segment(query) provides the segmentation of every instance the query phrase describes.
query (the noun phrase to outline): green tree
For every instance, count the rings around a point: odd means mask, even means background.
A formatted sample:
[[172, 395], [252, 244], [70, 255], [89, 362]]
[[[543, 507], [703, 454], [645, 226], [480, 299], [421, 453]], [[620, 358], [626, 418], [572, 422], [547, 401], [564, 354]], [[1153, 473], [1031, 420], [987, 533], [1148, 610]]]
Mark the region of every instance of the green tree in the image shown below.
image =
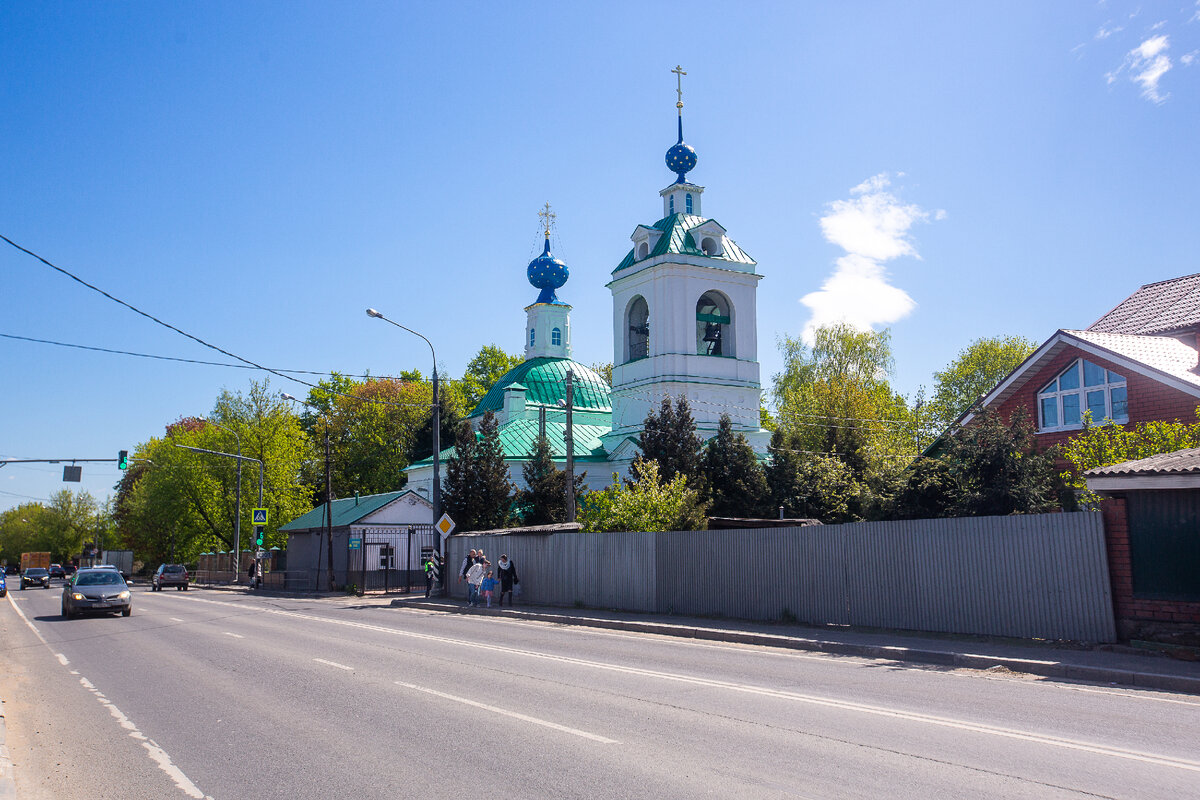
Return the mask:
[[[239, 437], [243, 455], [263, 461], [263, 505], [269, 509], [271, 522], [266, 531], [266, 546], [287, 544], [285, 536], [276, 532], [278, 527], [312, 508], [311, 493], [298, 481], [303, 463], [312, 457], [311, 444], [290, 406], [265, 383], [252, 382], [247, 394], [222, 391], [207, 419], [185, 418], [167, 427], [165, 437], [148, 440], [135, 451], [133, 474], [121, 477], [116, 505], [117, 535], [143, 561], [192, 560], [205, 549], [232, 549], [236, 515], [236, 459], [177, 448], [177, 444], [236, 455]], [[250, 542], [249, 509], [257, 504], [258, 464], [244, 462], [242, 484], [243, 548]]]
[[1083, 473], [1090, 469], [1172, 452], [1182, 449], [1200, 447], [1200, 422], [1186, 423], [1179, 421], [1152, 421], [1123, 426], [1110, 421], [1098, 426], [1092, 425], [1089, 413], [1085, 413], [1085, 425], [1082, 431], [1061, 446], [1063, 457], [1073, 465], [1074, 471], [1063, 476], [1073, 488], [1086, 491], [1083, 500], [1094, 503], [1100, 499], [1086, 490]]
[[584, 530], [593, 532], [703, 530], [706, 526], [706, 509], [700, 494], [695, 490], [688, 487], [686, 477], [680, 474], [665, 482], [660, 479], [657, 462], [639, 460], [634, 462], [633, 479], [624, 485], [614, 473], [612, 485], [603, 490], [589, 492], [582, 503], [578, 520]]
[[1007, 424], [994, 409], [984, 409], [970, 426], [958, 430], [950, 437], [939, 463], [926, 463], [926, 458], [914, 465], [895, 500], [895, 515], [904, 518], [923, 516], [976, 516], [1047, 512], [1060, 509], [1065, 495], [1052, 452], [1039, 452], [1036, 447], [1033, 426], [1023, 405], [1015, 411]]
[[472, 430], [468, 421], [461, 424], [455, 439], [455, 451], [447, 461], [446, 478], [442, 486], [443, 509], [455, 520], [460, 530], [467, 531], [500, 528], [509, 523], [513, 510], [513, 487], [508, 478], [508, 470], [500, 443], [495, 415], [489, 411], [481, 419], [478, 433]]
[[729, 517], [756, 517], [764, 514], [768, 491], [763, 469], [744, 435], [733, 431], [732, 423], [728, 414], [721, 414], [716, 435], [708, 441], [704, 449], [703, 466], [709, 488], [709, 513], [714, 516]]
[[934, 393], [922, 420], [922, 430], [935, 436], [944, 431], [979, 399], [993, 388], [1027, 358], [1037, 347], [1035, 342], [1020, 336], [982, 338], [975, 340], [958, 354], [943, 370], [934, 373]]
[[590, 365], [591, 369], [598, 374], [611, 386], [612, 382], [613, 362], [597, 362]]
[[679, 474], [688, 478], [690, 486], [702, 490], [703, 484], [702, 448], [703, 442], [696, 433], [696, 427], [686, 396], [682, 394], [672, 403], [670, 396], [663, 396], [658, 413], [652, 409], [646, 417], [640, 439], [642, 458], [646, 461], [656, 461], [662, 481], [669, 483]]
[[[535, 525], [561, 523], [566, 521], [566, 472], [557, 468], [553, 461], [550, 444], [546, 436], [539, 436], [529, 459], [523, 467], [523, 477], [527, 488], [518, 493], [518, 502], [523, 514], [522, 522], [526, 525]], [[575, 476], [574, 489], [577, 506], [585, 490], [583, 486], [586, 472]]]
[[797, 435], [787, 436], [779, 429], [772, 434], [770, 450], [771, 460], [765, 470], [771, 506], [776, 509], [782, 506], [786, 517], [817, 519], [825, 523], [836, 523], [850, 521], [850, 505], [857, 497], [859, 488], [849, 468], [835, 456], [802, 451], [803, 443]]
[[494, 344], [483, 346], [467, 366], [460, 384], [467, 407], [472, 410], [499, 379], [510, 370], [523, 363], [524, 357], [520, 355], [510, 355]]

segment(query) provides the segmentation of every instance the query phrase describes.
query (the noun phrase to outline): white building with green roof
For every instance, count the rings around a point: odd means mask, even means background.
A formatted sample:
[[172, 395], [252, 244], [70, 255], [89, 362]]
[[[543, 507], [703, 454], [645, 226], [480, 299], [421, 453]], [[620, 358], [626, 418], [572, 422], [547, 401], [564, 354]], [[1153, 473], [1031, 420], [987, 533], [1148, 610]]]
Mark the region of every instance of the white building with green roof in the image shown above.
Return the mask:
[[[760, 377], [757, 357], [756, 262], [729, 237], [723, 225], [701, 213], [702, 188], [685, 177], [696, 164], [696, 151], [683, 142], [680, 94], [678, 142], [668, 150], [666, 160], [677, 180], [660, 192], [664, 217], [650, 225], [638, 225], [631, 236], [633, 246], [613, 272], [608, 287], [613, 295], [613, 386], [593, 370], [571, 359], [570, 306], [558, 300], [555, 291], [567, 283], [568, 267], [550, 253], [548, 206], [544, 251], [526, 268], [529, 281], [542, 291], [536, 302], [526, 308], [525, 361], [499, 379], [468, 416], [475, 426], [488, 410], [496, 415], [511, 482], [523, 488], [522, 470], [543, 427], [559, 467], [564, 465], [566, 382], [568, 372], [573, 373], [572, 412], [576, 473], [586, 471], [589, 490], [609, 486], [614, 472], [624, 476], [639, 451], [638, 442], [644, 420], [666, 395], [687, 397], [701, 437], [714, 435], [721, 415], [729, 413], [736, 431], [743, 433], [760, 454], [765, 454], [770, 434], [760, 428]], [[432, 459], [413, 463], [407, 471], [410, 487], [428, 497], [432, 484]], [[444, 478], [445, 461], [455, 453], [452, 447], [440, 454]]]

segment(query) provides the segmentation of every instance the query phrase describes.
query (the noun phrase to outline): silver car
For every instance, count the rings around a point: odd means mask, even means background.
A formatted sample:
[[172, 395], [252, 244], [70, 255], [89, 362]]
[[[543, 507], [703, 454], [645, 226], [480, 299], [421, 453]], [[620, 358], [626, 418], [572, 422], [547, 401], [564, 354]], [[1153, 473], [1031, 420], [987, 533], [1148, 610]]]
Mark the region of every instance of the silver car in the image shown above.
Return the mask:
[[89, 611], [120, 612], [123, 616], [130, 617], [132, 609], [130, 590], [120, 573], [111, 569], [90, 569], [79, 569], [64, 586], [62, 598], [62, 615], [68, 619]]

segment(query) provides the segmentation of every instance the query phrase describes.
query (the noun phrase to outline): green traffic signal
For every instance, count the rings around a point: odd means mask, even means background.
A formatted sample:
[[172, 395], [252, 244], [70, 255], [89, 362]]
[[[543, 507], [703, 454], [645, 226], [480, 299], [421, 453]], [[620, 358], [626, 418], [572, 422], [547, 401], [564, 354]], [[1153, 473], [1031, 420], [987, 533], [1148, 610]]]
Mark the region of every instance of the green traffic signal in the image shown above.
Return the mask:
[[256, 526], [256, 546], [260, 548], [263, 546], [264, 538], [264, 528], [261, 526]]
[[119, 450], [118, 465], [119, 469], [124, 470], [128, 469], [129, 464], [128, 461], [128, 450]]

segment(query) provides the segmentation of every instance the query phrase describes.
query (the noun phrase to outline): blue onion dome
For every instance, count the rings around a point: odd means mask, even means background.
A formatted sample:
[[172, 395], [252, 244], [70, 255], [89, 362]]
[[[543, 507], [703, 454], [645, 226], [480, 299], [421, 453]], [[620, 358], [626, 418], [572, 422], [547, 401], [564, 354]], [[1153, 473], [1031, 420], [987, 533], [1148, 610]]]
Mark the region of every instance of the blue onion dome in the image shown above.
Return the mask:
[[668, 149], [665, 160], [669, 169], [677, 174], [677, 182], [682, 183], [686, 182], [686, 174], [696, 166], [697, 160], [696, 151], [689, 145], [681, 141]]
[[527, 276], [530, 283], [536, 288], [542, 289], [536, 303], [559, 303], [554, 291], [562, 286], [567, 282], [569, 275], [569, 270], [566, 264], [562, 261], [553, 257], [550, 250], [550, 242], [547, 236], [542, 254], [530, 262], [527, 269]]

